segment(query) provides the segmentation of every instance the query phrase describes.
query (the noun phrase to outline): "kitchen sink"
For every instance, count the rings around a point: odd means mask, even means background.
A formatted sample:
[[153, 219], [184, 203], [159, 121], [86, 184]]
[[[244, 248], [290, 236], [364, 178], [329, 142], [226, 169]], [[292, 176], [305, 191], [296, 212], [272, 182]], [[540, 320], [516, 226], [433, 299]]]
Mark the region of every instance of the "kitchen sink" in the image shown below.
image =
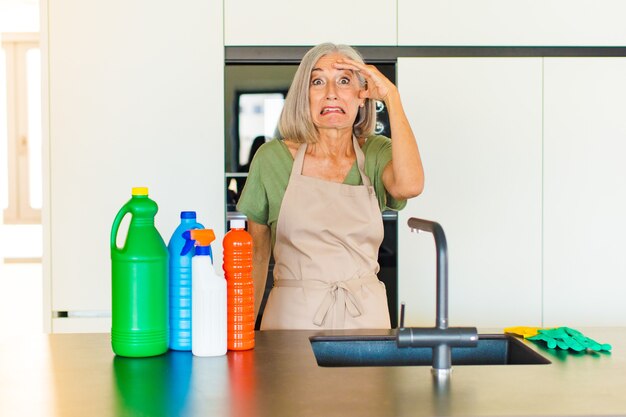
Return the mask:
[[[398, 348], [395, 336], [316, 336], [310, 337], [310, 342], [319, 367], [360, 367], [387, 366], [430, 366], [433, 362], [432, 348], [426, 347], [408, 347]], [[551, 362], [511, 335], [497, 334], [481, 334], [476, 347], [452, 347], [451, 352], [452, 365], [519, 365], [550, 364]]]

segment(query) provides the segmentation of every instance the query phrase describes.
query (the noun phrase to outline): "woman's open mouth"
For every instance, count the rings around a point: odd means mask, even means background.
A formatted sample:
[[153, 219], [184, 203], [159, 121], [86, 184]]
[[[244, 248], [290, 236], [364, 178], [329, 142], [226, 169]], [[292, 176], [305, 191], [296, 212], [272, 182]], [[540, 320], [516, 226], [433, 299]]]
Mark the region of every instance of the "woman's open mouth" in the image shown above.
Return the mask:
[[322, 115], [333, 113], [336, 113], [345, 114], [345, 112], [342, 108], [338, 107], [332, 107], [328, 106], [330, 107], [323, 107], [320, 113]]

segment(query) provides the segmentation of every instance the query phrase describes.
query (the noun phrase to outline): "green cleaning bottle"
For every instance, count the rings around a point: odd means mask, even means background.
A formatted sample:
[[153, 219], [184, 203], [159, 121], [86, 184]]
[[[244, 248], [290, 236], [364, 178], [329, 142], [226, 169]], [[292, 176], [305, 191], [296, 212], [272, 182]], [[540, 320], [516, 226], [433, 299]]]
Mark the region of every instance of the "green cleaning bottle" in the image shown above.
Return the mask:
[[[157, 203], [148, 198], [148, 189], [143, 187], [132, 188], [132, 197], [120, 210], [114, 220], [110, 236], [112, 270], [112, 326], [111, 335], [112, 349], [117, 355], [129, 357], [146, 357], [164, 354], [168, 349], [168, 250], [153, 222], [158, 209]], [[130, 212], [131, 219], [124, 247], [118, 248], [116, 241], [119, 226], [124, 216]]]

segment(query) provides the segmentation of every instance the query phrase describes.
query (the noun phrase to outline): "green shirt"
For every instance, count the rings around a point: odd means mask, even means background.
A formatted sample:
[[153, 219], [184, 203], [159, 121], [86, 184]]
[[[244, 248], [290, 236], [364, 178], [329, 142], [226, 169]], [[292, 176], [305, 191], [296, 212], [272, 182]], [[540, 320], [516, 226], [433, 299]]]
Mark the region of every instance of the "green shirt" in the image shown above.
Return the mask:
[[[276, 231], [276, 226], [283, 197], [289, 181], [293, 163], [293, 158], [288, 148], [282, 140], [274, 139], [262, 145], [256, 153], [252, 161], [244, 189], [237, 205], [237, 210], [256, 223], [270, 226], [272, 246], [274, 246]], [[381, 212], [387, 209], [400, 210], [406, 206], [406, 200], [396, 200], [387, 193], [382, 182], [382, 174], [384, 169], [391, 160], [391, 140], [383, 136], [370, 136], [362, 147], [365, 158], [365, 173], [369, 177], [376, 194]], [[343, 182], [348, 185], [363, 185], [356, 161]]]

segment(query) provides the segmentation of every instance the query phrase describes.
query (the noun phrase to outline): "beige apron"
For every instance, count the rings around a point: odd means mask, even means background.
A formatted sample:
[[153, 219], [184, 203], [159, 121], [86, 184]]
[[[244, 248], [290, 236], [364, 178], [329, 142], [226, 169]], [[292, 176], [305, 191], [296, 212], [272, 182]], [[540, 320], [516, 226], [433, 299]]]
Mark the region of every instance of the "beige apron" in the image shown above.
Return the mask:
[[377, 259], [384, 232], [381, 214], [374, 189], [364, 171], [364, 155], [354, 136], [353, 143], [359, 171], [364, 185], [354, 186], [327, 181], [301, 175], [307, 144], [301, 145], [296, 154], [289, 182], [282, 202], [276, 230], [274, 281], [263, 315], [261, 329], [314, 329], [391, 328], [385, 286], [376, 276], [379, 270]]

